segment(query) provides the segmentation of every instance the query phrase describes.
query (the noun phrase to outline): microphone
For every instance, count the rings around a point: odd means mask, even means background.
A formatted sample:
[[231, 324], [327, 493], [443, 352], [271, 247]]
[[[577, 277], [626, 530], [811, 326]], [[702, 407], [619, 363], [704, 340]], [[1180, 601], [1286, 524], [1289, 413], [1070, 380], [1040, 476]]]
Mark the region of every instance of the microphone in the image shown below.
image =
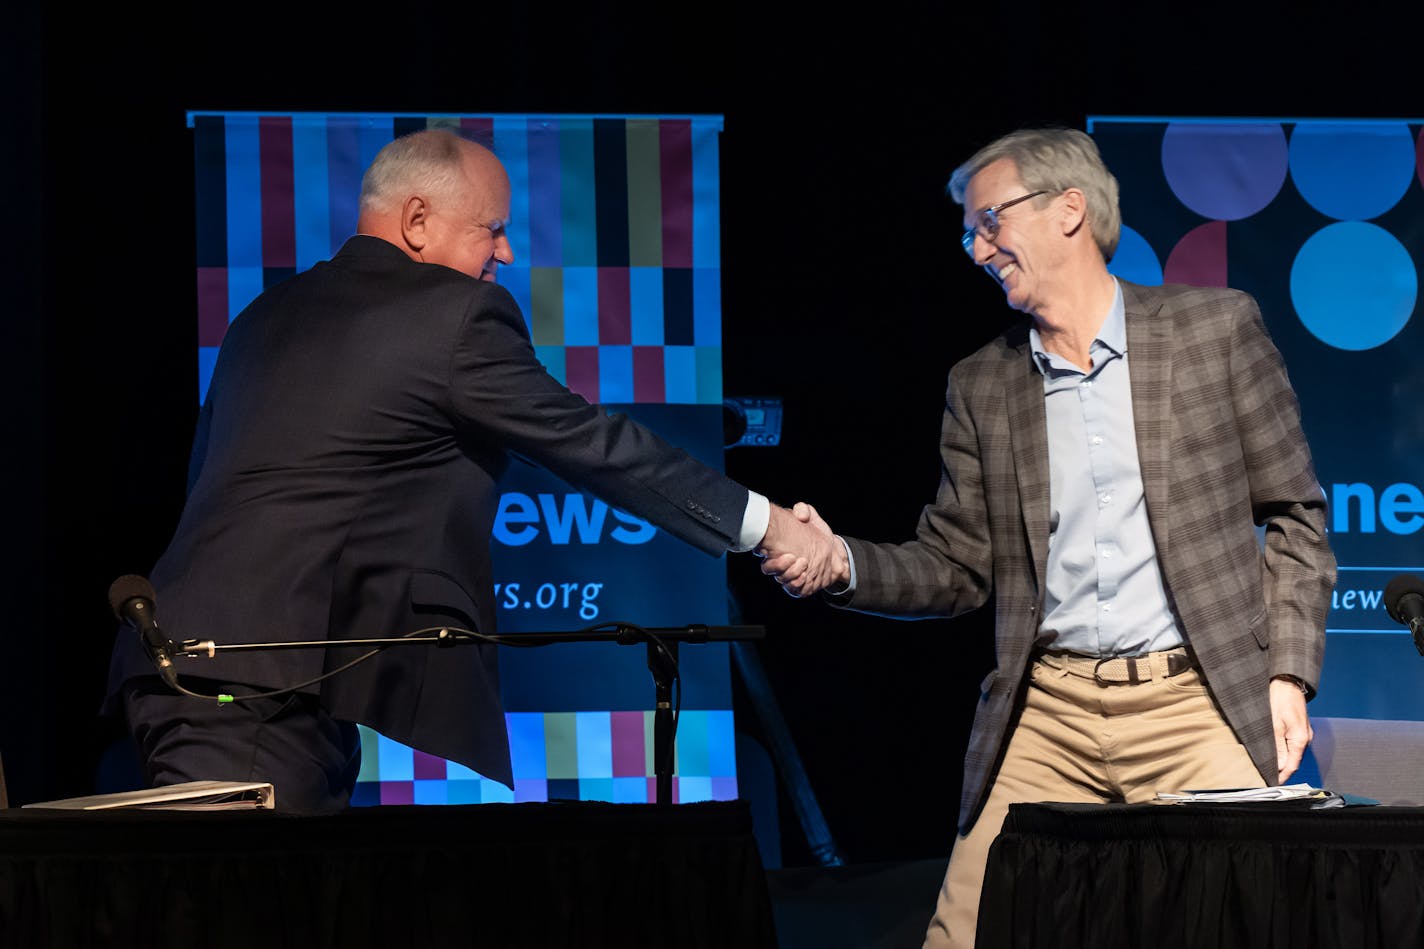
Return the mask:
[[171, 658], [175, 645], [161, 630], [157, 624], [154, 605], [155, 595], [153, 587], [144, 577], [127, 575], [116, 579], [109, 589], [109, 603], [116, 617], [134, 628], [141, 636], [145, 652], [154, 663], [163, 679], [174, 689], [178, 689], [177, 674]]
[[1395, 577], [1387, 585], [1384, 592], [1384, 602], [1386, 610], [1391, 619], [1409, 627], [1418, 652], [1424, 656], [1424, 581], [1412, 574], [1403, 574]]

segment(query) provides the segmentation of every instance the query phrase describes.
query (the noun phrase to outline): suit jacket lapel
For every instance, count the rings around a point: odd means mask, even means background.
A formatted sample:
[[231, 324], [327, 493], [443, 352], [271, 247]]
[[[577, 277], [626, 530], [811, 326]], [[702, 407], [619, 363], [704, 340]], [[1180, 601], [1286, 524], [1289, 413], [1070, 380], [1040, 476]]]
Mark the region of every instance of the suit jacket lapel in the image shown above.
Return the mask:
[[1038, 593], [1042, 591], [1045, 581], [1049, 528], [1051, 490], [1043, 377], [1034, 366], [1025, 323], [1021, 335], [1013, 336], [1004, 382], [1006, 403], [1016, 472], [1026, 534]]
[[1149, 519], [1160, 559], [1166, 557], [1168, 546], [1168, 517], [1170, 466], [1171, 371], [1172, 334], [1171, 321], [1160, 317], [1161, 302], [1142, 287], [1120, 280], [1123, 291], [1126, 320], [1128, 357], [1137, 448]]

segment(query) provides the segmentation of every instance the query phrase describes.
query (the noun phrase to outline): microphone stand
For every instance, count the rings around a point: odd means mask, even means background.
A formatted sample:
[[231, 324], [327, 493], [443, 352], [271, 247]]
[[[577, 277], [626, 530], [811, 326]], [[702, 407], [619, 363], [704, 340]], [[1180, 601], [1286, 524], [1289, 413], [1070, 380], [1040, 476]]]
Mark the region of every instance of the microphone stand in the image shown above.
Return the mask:
[[212, 641], [187, 640], [178, 645], [177, 654], [191, 658], [211, 658], [222, 652], [235, 652], [356, 646], [365, 647], [428, 644], [446, 648], [462, 644], [483, 643], [516, 646], [542, 645], [560, 642], [612, 641], [622, 645], [646, 644], [648, 666], [655, 685], [654, 742], [654, 767], [656, 783], [656, 804], [671, 805], [675, 733], [672, 686], [677, 677], [678, 644], [759, 639], [766, 633], [763, 626], [712, 626], [693, 624], [681, 627], [645, 627], [615, 622], [610, 630], [501, 633], [488, 636], [461, 635], [444, 628], [433, 634], [402, 637], [285, 642], [218, 644]]

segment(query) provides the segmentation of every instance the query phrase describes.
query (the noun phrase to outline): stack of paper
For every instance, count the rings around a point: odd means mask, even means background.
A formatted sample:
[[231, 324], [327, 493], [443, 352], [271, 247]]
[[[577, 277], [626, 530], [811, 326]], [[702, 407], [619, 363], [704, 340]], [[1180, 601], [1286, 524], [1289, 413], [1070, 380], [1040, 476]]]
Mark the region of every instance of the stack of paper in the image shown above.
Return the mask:
[[1303, 802], [1312, 807], [1324, 807], [1339, 806], [1344, 803], [1343, 799], [1329, 791], [1303, 783], [1261, 788], [1193, 790], [1178, 792], [1158, 792], [1155, 797], [1160, 801], [1175, 803], [1193, 803], [1206, 802], [1229, 803], [1266, 802]]

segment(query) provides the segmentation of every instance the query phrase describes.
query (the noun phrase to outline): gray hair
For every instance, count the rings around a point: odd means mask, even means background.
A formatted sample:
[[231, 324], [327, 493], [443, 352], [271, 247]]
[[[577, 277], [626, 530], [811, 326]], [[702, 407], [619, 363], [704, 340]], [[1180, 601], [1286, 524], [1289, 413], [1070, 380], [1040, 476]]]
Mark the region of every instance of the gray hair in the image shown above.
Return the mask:
[[380, 150], [365, 172], [362, 181], [359, 202], [360, 212], [389, 210], [391, 203], [402, 199], [413, 190], [441, 196], [454, 194], [464, 183], [463, 155], [460, 135], [443, 128], [431, 128], [408, 133], [391, 141]]
[[1105, 261], [1110, 261], [1119, 243], [1121, 228], [1118, 181], [1106, 167], [1092, 138], [1084, 132], [1067, 128], [1020, 129], [1005, 135], [984, 147], [953, 171], [946, 189], [955, 202], [962, 205], [970, 178], [989, 165], [1004, 158], [1013, 162], [1023, 184], [1030, 191], [1044, 190], [1056, 194], [1070, 188], [1079, 188], [1087, 198], [1086, 220]]

